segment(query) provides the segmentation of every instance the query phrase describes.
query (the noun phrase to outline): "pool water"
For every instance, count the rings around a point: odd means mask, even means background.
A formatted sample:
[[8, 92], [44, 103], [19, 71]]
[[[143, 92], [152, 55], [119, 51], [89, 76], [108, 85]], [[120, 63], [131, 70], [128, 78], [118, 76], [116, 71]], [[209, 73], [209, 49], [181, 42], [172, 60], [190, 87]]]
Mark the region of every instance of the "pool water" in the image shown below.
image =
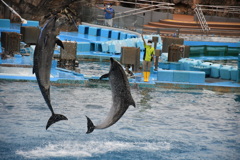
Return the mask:
[[79, 66], [81, 74], [82, 74], [87, 77], [90, 76], [100, 77], [104, 74], [108, 73], [109, 71], [110, 65], [109, 67], [109, 62], [93, 62], [83, 61], [79, 61]]
[[165, 160], [180, 159], [184, 160], [188, 159], [215, 160], [237, 160], [240, 156], [240, 93], [233, 94], [213, 92], [206, 90], [193, 90], [151, 89], [130, 88], [137, 107], [130, 106], [124, 116], [114, 125], [109, 128], [102, 130], [96, 130], [90, 134], [84, 134], [87, 130], [87, 123], [85, 115], [89, 116], [96, 125], [98, 123], [105, 118], [112, 103], [111, 92], [110, 87], [104, 87], [100, 85], [96, 88], [90, 87], [77, 87], [65, 86], [63, 87], [51, 86], [51, 98], [53, 107], [56, 113], [60, 113], [68, 117], [68, 121], [61, 121], [54, 124], [47, 130], [45, 130], [46, 123], [50, 116], [50, 112], [43, 99], [37, 84], [33, 82], [18, 82], [0, 81], [0, 151], [1, 159], [44, 159], [68, 159], [95, 160], [106, 159], [113, 160], [152, 159]]

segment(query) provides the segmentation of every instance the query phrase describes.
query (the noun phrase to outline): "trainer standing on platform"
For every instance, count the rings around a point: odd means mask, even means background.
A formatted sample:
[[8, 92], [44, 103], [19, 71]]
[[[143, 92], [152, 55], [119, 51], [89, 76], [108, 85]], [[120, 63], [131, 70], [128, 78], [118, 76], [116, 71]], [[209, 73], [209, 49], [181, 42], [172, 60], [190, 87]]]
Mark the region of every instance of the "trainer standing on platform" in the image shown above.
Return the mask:
[[144, 43], [145, 50], [143, 60], [143, 68], [144, 82], [148, 82], [149, 80], [150, 74], [150, 70], [152, 63], [153, 58], [155, 54], [155, 50], [153, 46], [152, 48], [152, 40], [148, 40], [148, 41], [147, 45], [144, 39], [142, 34], [141, 37], [142, 35], [142, 39]]
[[113, 19], [111, 18], [114, 18], [115, 14], [115, 12], [113, 8], [112, 9], [112, 5], [113, 4], [109, 3], [106, 5], [107, 7], [102, 8], [96, 5], [97, 8], [104, 10], [105, 20], [105, 25], [112, 27], [113, 23]]

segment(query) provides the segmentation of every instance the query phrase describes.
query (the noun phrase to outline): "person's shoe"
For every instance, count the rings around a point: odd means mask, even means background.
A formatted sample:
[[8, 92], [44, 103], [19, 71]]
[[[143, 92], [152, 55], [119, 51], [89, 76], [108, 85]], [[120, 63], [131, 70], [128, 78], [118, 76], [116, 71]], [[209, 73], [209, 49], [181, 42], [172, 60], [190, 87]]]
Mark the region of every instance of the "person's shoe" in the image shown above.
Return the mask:
[[146, 82], [150, 81], [149, 80], [150, 74], [150, 72], [145, 72], [147, 73], [146, 78]]
[[147, 72], [143, 72], [144, 80], [144, 82], [147, 82]]

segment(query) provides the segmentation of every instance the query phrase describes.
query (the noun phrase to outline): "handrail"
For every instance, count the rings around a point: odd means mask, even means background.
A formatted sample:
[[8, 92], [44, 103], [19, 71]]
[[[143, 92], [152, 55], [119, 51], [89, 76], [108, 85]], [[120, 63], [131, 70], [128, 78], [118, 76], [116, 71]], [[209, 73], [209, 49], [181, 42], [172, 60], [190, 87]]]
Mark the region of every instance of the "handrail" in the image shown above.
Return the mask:
[[228, 6], [212, 5], [198, 5], [203, 8], [201, 9], [204, 11], [211, 11], [220, 12], [229, 13], [240, 14], [240, 6]]
[[115, 15], [122, 14], [124, 14], [138, 11], [150, 8], [155, 7], [159, 7], [154, 10], [161, 9], [174, 9], [174, 7], [170, 7], [160, 6], [160, 4], [158, 5], [151, 5], [146, 7], [138, 8], [140, 9], [135, 9], [123, 12], [120, 12]]
[[[132, 13], [130, 14], [117, 17], [113, 18], [114, 19], [122, 18], [125, 17], [139, 14], [144, 13], [145, 13], [159, 9], [160, 8], [153, 8], [155, 9], [146, 10], [142, 11], [144, 10], [139, 10], [139, 12]], [[121, 12], [123, 13], [118, 13], [121, 14], [125, 14], [125, 12]]]
[[[172, 7], [168, 7], [170, 6], [168, 5], [173, 6], [176, 4], [170, 3], [161, 2], [153, 1], [139, 0], [135, 0], [138, 1], [150, 2], [159, 3], [156, 5], [149, 5], [149, 6], [137, 9], [135, 9], [123, 12], [119, 12], [114, 15], [117, 16], [112, 19], [117, 19], [125, 17], [139, 14], [144, 13], [145, 13], [156, 10], [161, 9], [169, 9], [173, 10], [176, 8]], [[142, 3], [129, 2], [123, 1], [117, 1], [120, 2], [124, 3], [137, 4], [144, 4]], [[144, 10], [150, 8], [151, 8], [153, 7], [157, 7], [149, 10]], [[123, 16], [118, 16], [118, 15], [122, 15]], [[98, 19], [101, 20], [103, 19]], [[167, 4], [168, 6], [166, 6]]]
[[17, 16], [20, 18], [22, 23], [26, 24], [27, 22], [27, 20], [23, 19], [16, 11], [5, 2], [2, 0], [1, 0], [3, 4], [5, 4], [9, 9], [11, 11]]
[[[119, 28], [129, 28], [130, 30], [134, 30], [134, 28], [137, 32], [141, 32], [144, 22], [144, 18], [141, 14], [154, 11], [157, 10], [167, 10], [168, 12], [175, 9], [172, 6], [176, 5], [175, 4], [171, 3], [160, 2], [154, 1], [136, 0], [134, 1], [136, 2], [117, 1], [117, 2], [135, 4], [139, 4], [143, 5], [143, 7], [135, 9], [131, 8], [132, 9], [122, 12], [115, 12], [115, 17], [111, 19], [113, 19], [113, 26]], [[101, 24], [104, 19], [105, 21], [105, 18], [101, 15], [97, 14], [95, 23], [100, 24]], [[152, 3], [144, 6], [144, 3], [135, 3], [137, 2], [145, 2]], [[124, 23], [127, 22], [126, 24]], [[131, 20], [131, 24], [130, 22]]]
[[198, 19], [200, 23], [201, 27], [203, 31], [204, 32], [208, 33], [210, 29], [208, 26], [208, 25], [202, 11], [201, 7], [197, 4], [196, 3], [196, 8], [194, 10], [196, 13]]
[[123, 3], [137, 4], [144, 4], [142, 3], [137, 3], [139, 1], [141, 1], [149, 3], [155, 3], [169, 5], [176, 5], [173, 3], [161, 2], [155, 1], [141, 0], [134, 0], [137, 1], [137, 2], [133, 2], [123, 1], [117, 1]]
[[[176, 37], [177, 36], [181, 34], [186, 34], [199, 35], [200, 37], [201, 29], [185, 28], [157, 28], [147, 27], [142, 28], [145, 30], [151, 30], [152, 33], [162, 34], [161, 33], [162, 30], [164, 33], [169, 32], [169, 34], [171, 34], [176, 33]], [[220, 36], [218, 35], [226, 36], [228, 33], [232, 38], [232, 36], [239, 37], [240, 37], [240, 31], [225, 30], [217, 29], [211, 29], [211, 31], [209, 31], [209, 35], [207, 36], [213, 35], [213, 36], [217, 35]]]

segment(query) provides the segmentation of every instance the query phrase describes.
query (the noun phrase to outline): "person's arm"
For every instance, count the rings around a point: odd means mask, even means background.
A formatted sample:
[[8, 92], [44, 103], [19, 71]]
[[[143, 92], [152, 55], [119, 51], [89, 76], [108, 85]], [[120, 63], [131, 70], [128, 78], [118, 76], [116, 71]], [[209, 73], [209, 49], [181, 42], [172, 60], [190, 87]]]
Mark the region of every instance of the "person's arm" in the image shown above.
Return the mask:
[[143, 37], [143, 34], [141, 34], [142, 39], [144, 43], [144, 45], [145, 47], [146, 43]]
[[106, 10], [105, 9], [104, 7], [100, 7], [96, 5], [94, 6], [97, 8], [102, 10]]
[[115, 17], [115, 10], [113, 9], [111, 13], [113, 18]]

